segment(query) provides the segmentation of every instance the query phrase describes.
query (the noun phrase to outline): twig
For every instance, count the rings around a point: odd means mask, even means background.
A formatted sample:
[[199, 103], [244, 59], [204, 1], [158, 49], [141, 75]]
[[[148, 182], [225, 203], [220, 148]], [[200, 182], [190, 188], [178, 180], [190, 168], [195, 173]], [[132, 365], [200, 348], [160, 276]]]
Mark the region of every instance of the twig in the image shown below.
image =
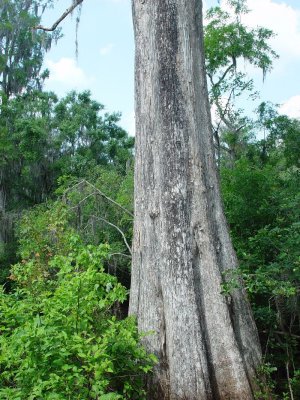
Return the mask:
[[287, 348], [287, 356], [288, 358], [286, 362], [286, 370], [288, 385], [290, 393], [291, 399], [292, 400], [294, 400], [294, 396], [292, 387], [290, 378], [289, 367], [289, 361], [290, 357], [288, 347]]
[[73, 3], [60, 17], [50, 28], [45, 27], [41, 25], [36, 26], [32, 29], [47, 31], [50, 32], [55, 30], [60, 23], [79, 5], [84, 1], [82, 0], [75, 0]]

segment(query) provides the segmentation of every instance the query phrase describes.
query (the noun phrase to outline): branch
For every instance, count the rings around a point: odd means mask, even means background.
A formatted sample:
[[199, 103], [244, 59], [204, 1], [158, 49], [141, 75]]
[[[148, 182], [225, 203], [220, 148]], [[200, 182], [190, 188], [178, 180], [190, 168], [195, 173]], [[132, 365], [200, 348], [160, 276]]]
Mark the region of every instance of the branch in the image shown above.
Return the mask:
[[47, 31], [50, 32], [55, 30], [60, 23], [79, 5], [84, 1], [82, 0], [75, 0], [73, 3], [60, 17], [50, 28], [45, 27], [41, 25], [36, 26], [32, 29]]
[[80, 201], [79, 204], [86, 200], [89, 197], [96, 194], [97, 193], [101, 195], [104, 198], [119, 208], [124, 212], [131, 216], [133, 219], [134, 215], [131, 212], [121, 205], [106, 195], [99, 189], [88, 181], [84, 179], [82, 180], [73, 186], [67, 189], [64, 193], [63, 198], [65, 197], [67, 193], [79, 186], [79, 187], [84, 184], [88, 186], [91, 186], [94, 190], [94, 192], [90, 194]]
[[90, 194], [85, 197], [81, 200], [74, 206], [69, 208], [71, 210], [79, 208], [77, 207], [79, 206], [87, 200], [88, 198], [96, 195], [96, 192], [94, 192]]
[[289, 359], [290, 359], [288, 347], [287, 348], [287, 353], [288, 359], [286, 363], [286, 367], [287, 379], [289, 389], [291, 398], [291, 400], [294, 400], [294, 396], [292, 387], [291, 382], [289, 368]]
[[128, 255], [124, 253], [112, 253], [108, 255], [111, 257], [115, 256], [119, 256], [129, 258], [131, 259], [132, 258], [131, 255]]
[[101, 193], [100, 189], [99, 189], [89, 182], [85, 180], [81, 181], [84, 182], [88, 185], [89, 185], [99, 194], [107, 200], [109, 201], [118, 207], [123, 211], [132, 217], [134, 217], [134, 216], [131, 212], [121, 205], [106, 195], [102, 192]]
[[119, 227], [105, 219], [101, 217], [95, 216], [93, 217], [113, 227], [122, 235], [124, 242], [126, 246], [129, 251], [130, 255], [132, 255], [131, 247], [129, 245], [126, 238], [124, 233], [123, 232]]
[[225, 107], [224, 111], [223, 111], [218, 99], [216, 97], [215, 102], [215, 104], [219, 113], [220, 120], [217, 129], [216, 127], [216, 132], [218, 132], [220, 125], [221, 122], [223, 122], [232, 132], [237, 133], [241, 130], [247, 125], [245, 123], [237, 128], [231, 123], [229, 119], [224, 116], [228, 113], [228, 108], [233, 91], [233, 88], [232, 90], [227, 101], [226, 107]]
[[227, 101], [227, 103], [225, 109], [226, 110], [223, 110], [219, 102], [219, 99], [216, 98], [215, 100], [215, 104], [219, 113], [220, 120], [218, 125], [217, 130], [218, 132], [220, 125], [221, 121], [230, 129], [233, 131], [235, 131], [235, 129], [233, 125], [231, 123], [225, 116], [226, 115], [228, 111], [227, 109], [229, 105], [232, 93], [232, 90]]
[[220, 85], [226, 77], [229, 72], [230, 72], [231, 68], [232, 70], [235, 66], [233, 62], [224, 72], [220, 78], [219, 79], [217, 83], [214, 83], [212, 79], [212, 76], [211, 75], [209, 76], [211, 81], [214, 86], [215, 87], [220, 86]]
[[[289, 336], [293, 338], [300, 339], [300, 335], [292, 334], [294, 333], [279, 331], [275, 330], [271, 332], [274, 333], [278, 335], [285, 336]], [[265, 330], [261, 332], [265, 333], [270, 333], [269, 331]]]

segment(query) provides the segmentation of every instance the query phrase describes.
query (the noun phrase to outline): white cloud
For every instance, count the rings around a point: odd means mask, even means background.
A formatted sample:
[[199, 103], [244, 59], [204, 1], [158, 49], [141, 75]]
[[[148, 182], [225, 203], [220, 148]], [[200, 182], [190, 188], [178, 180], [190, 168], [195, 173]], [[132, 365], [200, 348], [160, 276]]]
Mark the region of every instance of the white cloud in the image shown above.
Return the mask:
[[292, 118], [300, 118], [300, 95], [297, 95], [290, 98], [281, 105], [279, 109], [279, 113], [282, 114], [286, 115]]
[[113, 43], [109, 43], [103, 47], [100, 48], [100, 54], [101, 56], [105, 56], [109, 54], [112, 50], [115, 45]]
[[291, 57], [300, 57], [300, 11], [293, 8], [282, 2], [281, 4], [276, 3], [271, 0], [249, 0], [248, 3], [252, 12], [245, 16], [245, 22], [254, 26], [260, 25], [271, 29], [278, 35], [271, 40], [274, 48], [279, 54], [279, 55]]
[[55, 62], [49, 59], [45, 60], [45, 67], [49, 69], [50, 73], [50, 76], [45, 85], [49, 90], [58, 85], [64, 89], [84, 89], [88, 87], [92, 82], [92, 78], [89, 78], [83, 70], [79, 67], [74, 59], [70, 58], [61, 58], [59, 61]]

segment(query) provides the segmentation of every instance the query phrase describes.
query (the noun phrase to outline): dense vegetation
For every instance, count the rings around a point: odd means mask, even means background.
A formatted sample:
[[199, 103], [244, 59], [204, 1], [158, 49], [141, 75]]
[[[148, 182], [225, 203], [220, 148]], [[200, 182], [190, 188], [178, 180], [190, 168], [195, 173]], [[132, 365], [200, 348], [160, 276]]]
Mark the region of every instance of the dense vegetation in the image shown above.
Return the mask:
[[[39, 22], [43, 8], [48, 2], [6, 0], [0, 7], [0, 69], [1, 85], [0, 132], [0, 278], [3, 288], [0, 293], [0, 399], [144, 399], [143, 375], [152, 369], [156, 359], [143, 351], [133, 318], [126, 318], [126, 298], [129, 287], [133, 206], [133, 140], [118, 124], [119, 114], [103, 114], [103, 106], [92, 99], [89, 92], [72, 92], [59, 100], [55, 94], [42, 91], [42, 83], [49, 73], [41, 71], [44, 53], [58, 34], [52, 37], [43, 33], [31, 34], [31, 27]], [[214, 128], [217, 161], [219, 165], [225, 210], [240, 263], [238, 274], [224, 278], [223, 292], [226, 297], [239, 285], [242, 275], [252, 304], [262, 344], [264, 360], [258, 381], [261, 392], [256, 394], [258, 399], [294, 399], [300, 396], [300, 306], [299, 302], [300, 270], [298, 249], [300, 244], [299, 203], [299, 154], [300, 122], [278, 114], [275, 105], [262, 103], [257, 110], [255, 119], [251, 119], [237, 107], [239, 97], [245, 94], [256, 95], [252, 80], [238, 69], [239, 59], [245, 59], [265, 74], [270, 71], [273, 58], [277, 56], [267, 44], [272, 32], [263, 28], [251, 30], [244, 26], [238, 16], [245, 12], [245, 2], [230, 1], [237, 17], [233, 18], [218, 7], [209, 11], [205, 39], [207, 70], [211, 92], [211, 103], [216, 107], [218, 118]]]

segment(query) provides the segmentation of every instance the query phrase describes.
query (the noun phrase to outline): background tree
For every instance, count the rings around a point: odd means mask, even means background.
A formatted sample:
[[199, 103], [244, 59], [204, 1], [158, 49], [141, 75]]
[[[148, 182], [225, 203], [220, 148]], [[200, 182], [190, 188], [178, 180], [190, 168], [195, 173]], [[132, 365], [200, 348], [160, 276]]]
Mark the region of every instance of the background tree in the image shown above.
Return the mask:
[[205, 62], [209, 86], [210, 103], [215, 113], [216, 121], [214, 121], [214, 136], [218, 160], [224, 151], [229, 154], [231, 161], [235, 161], [237, 148], [246, 144], [249, 133], [249, 122], [242, 109], [236, 107], [237, 101], [242, 95], [246, 95], [252, 99], [259, 97], [252, 80], [244, 68], [245, 62], [249, 65], [262, 71], [263, 80], [272, 68], [273, 59], [279, 56], [272, 49], [267, 41], [274, 36], [272, 31], [263, 27], [252, 29], [243, 24], [243, 16], [248, 13], [246, 0], [227, 0], [226, 5], [230, 11], [226, 11], [219, 6], [210, 8], [206, 15], [206, 24], [204, 28]]
[[[285, 396], [292, 399], [300, 396], [299, 373], [299, 293], [300, 271], [298, 250], [299, 246], [299, 157], [297, 143], [299, 136], [299, 120], [290, 120], [287, 116], [279, 115], [275, 107], [270, 104], [263, 103], [257, 111], [258, 120], [253, 129], [260, 133], [264, 129], [264, 139], [252, 140], [245, 145], [244, 151], [239, 153], [237, 160], [233, 165], [228, 166], [226, 159], [221, 159], [221, 179], [223, 196], [227, 218], [230, 225], [232, 237], [240, 262], [240, 270], [237, 275], [243, 275], [250, 296], [262, 343], [267, 373], [272, 372], [274, 380], [272, 384], [277, 393], [286, 393]], [[237, 286], [236, 275], [232, 275], [225, 292]], [[277, 398], [274, 392], [270, 398]], [[277, 397], [282, 398], [283, 394]]]
[[129, 138], [126, 132], [118, 126], [119, 115], [115, 114], [102, 113], [103, 106], [92, 99], [89, 92], [78, 93], [72, 92], [60, 101], [55, 94], [38, 91], [31, 91], [15, 97], [1, 107], [5, 117], [0, 118], [0, 129], [2, 185], [6, 203], [5, 212], [2, 212], [2, 231], [4, 248], [2, 252], [2, 273], [6, 274], [5, 266], [15, 260], [16, 244], [14, 240], [12, 225], [15, 218], [23, 210], [55, 196], [55, 191], [58, 186], [58, 178], [71, 185], [74, 180], [91, 177], [97, 181], [102, 174], [109, 170], [115, 170], [119, 181], [123, 179], [130, 170], [129, 164], [132, 157], [133, 138]]
[[[7, 109], [5, 105], [10, 97], [26, 91], [41, 88], [42, 82], [48, 74], [48, 71], [41, 72], [44, 53], [50, 48], [52, 40], [59, 38], [59, 31], [52, 34], [44, 32], [37, 32], [32, 29], [40, 20], [42, 14], [46, 7], [51, 5], [52, 1], [46, 1], [24, 0], [19, 1], [9, 0], [3, 0], [0, 5], [0, 99], [1, 103], [0, 116], [0, 129], [1, 141], [7, 141], [2, 136], [8, 134], [6, 121], [7, 117], [6, 113]], [[10, 179], [7, 168], [3, 166], [3, 161], [0, 166], [0, 217], [1, 221], [0, 228], [0, 257], [5, 257], [4, 249], [5, 243], [9, 242], [12, 237], [12, 223], [11, 218], [7, 213], [7, 202], [10, 201], [6, 186], [6, 182]]]
[[29, 88], [41, 88], [42, 82], [48, 74], [47, 70], [41, 73], [44, 54], [50, 48], [53, 39], [57, 40], [59, 36], [59, 31], [50, 34], [42, 31], [33, 30], [33, 27], [38, 24], [45, 9], [51, 5], [53, 1], [45, 0], [41, 1], [29, 0], [13, 1], [15, 0], [2, 0], [0, 7], [0, 46], [1, 50], [0, 57], [0, 85], [2, 92], [7, 98]]

